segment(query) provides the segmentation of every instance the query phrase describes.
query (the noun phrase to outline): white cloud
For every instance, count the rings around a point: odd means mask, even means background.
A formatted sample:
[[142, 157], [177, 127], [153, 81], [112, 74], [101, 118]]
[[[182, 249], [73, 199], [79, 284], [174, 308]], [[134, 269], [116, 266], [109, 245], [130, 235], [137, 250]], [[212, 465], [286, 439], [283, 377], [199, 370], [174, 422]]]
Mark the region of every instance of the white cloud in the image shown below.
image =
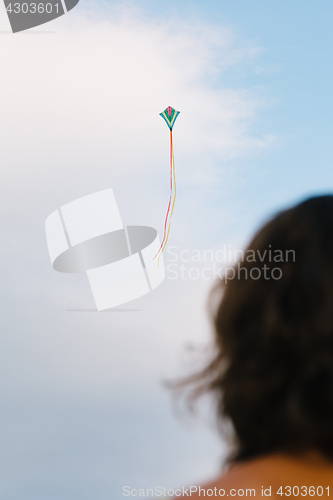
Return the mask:
[[[216, 164], [247, 155], [271, 145], [272, 137], [252, 137], [250, 125], [264, 101], [250, 89], [238, 90], [223, 87], [223, 74], [233, 66], [253, 62], [260, 53], [259, 49], [237, 42], [229, 29], [209, 25], [199, 21], [195, 25], [179, 20], [153, 21], [136, 14], [105, 7], [100, 13], [84, 9], [53, 22], [52, 26], [57, 32], [36, 36], [26, 33], [2, 37], [2, 52], [0, 59], [2, 90], [0, 98], [2, 151], [1, 183], [8, 193], [1, 201], [6, 207], [6, 216], [19, 214], [21, 203], [26, 203], [25, 214], [38, 212], [43, 205], [48, 210], [79, 196], [125, 179], [131, 191], [131, 176], [140, 176], [143, 184], [152, 174], [161, 181], [154, 188], [167, 195], [167, 166], [168, 132], [158, 113], [169, 104], [182, 111], [175, 129], [175, 147], [181, 166], [178, 175], [185, 188], [194, 183], [216, 183]], [[166, 204], [163, 196], [161, 207]]]
[[[2, 250], [3, 280], [4, 334], [0, 337], [2, 382], [0, 386], [1, 399], [13, 398], [23, 406], [34, 405], [36, 423], [40, 417], [38, 404], [62, 406], [69, 431], [77, 426], [66, 419], [66, 405], [82, 405], [84, 416], [97, 404], [95, 419], [104, 412], [101, 400], [110, 400], [135, 416], [146, 406], [157, 409], [161, 396], [159, 380], [182, 369], [181, 349], [187, 340], [203, 342], [208, 337], [209, 327], [204, 308], [209, 283], [168, 281], [152, 293], [127, 307], [142, 308], [142, 312], [92, 314], [70, 312], [65, 309], [94, 307], [84, 278], [54, 273], [48, 260], [43, 224], [49, 213], [63, 204], [91, 192], [113, 187], [125, 223], [152, 225], [161, 229], [168, 197], [168, 130], [158, 114], [169, 104], [181, 111], [175, 127], [176, 168], [180, 188], [170, 240], [179, 246], [182, 241], [190, 248], [194, 234], [200, 240], [202, 227], [231, 217], [228, 207], [211, 206], [209, 196], [221, 178], [220, 169], [228, 161], [255, 154], [272, 144], [272, 137], [253, 137], [250, 125], [266, 102], [250, 89], [224, 88], [222, 76], [235, 66], [255, 64], [262, 51], [236, 40], [231, 30], [198, 21], [190, 24], [179, 19], [151, 20], [140, 14], [104, 6], [97, 9], [79, 8], [43, 29], [56, 33], [1, 35], [0, 69], [1, 73], [0, 126], [2, 167], [0, 172], [2, 235], [6, 245]], [[193, 433], [179, 439], [178, 464], [193, 460], [184, 480], [194, 479], [193, 474], [216, 457], [210, 458], [200, 452], [205, 446], [187, 454], [186, 442], [191, 443]], [[98, 498], [111, 498], [107, 466], [102, 477], [91, 475], [90, 491], [100, 488]], [[118, 421], [109, 410], [113, 435], [127, 436], [129, 428], [127, 419]], [[134, 463], [128, 471], [129, 452], [116, 457], [117, 467], [128, 477], [136, 471]], [[174, 455], [166, 456], [169, 481], [180, 481], [174, 469]], [[156, 416], [161, 427], [170, 425], [172, 416], [162, 409]], [[58, 498], [75, 489], [73, 480], [65, 479]], [[144, 427], [148, 431], [156, 422], [147, 409]], [[158, 447], [168, 449], [169, 443], [161, 428]], [[134, 453], [147, 445], [138, 433]], [[58, 463], [73, 451], [66, 442]], [[90, 436], [105, 438], [97, 423]], [[156, 472], [154, 454], [147, 458], [147, 466]], [[67, 470], [77, 472], [75, 455]], [[34, 459], [38, 471], [44, 451]], [[37, 439], [24, 450], [38, 449]], [[43, 476], [54, 471], [52, 463]], [[0, 26], [8, 30], [4, 16]], [[15, 483], [26, 485], [30, 477]], [[224, 180], [223, 189], [229, 189], [228, 180]], [[87, 458], [87, 472], [93, 459]], [[107, 450], [111, 457], [113, 450], [111, 444]], [[219, 222], [219, 239], [223, 224]]]

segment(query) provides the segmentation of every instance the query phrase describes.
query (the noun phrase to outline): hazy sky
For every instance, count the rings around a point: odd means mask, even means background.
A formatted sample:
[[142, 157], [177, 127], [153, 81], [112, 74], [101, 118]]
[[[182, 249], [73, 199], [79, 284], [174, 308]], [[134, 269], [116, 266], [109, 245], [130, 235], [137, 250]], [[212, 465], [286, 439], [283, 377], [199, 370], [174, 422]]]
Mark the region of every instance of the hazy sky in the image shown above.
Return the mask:
[[203, 481], [218, 471], [226, 447], [207, 424], [179, 420], [173, 413], [170, 395], [161, 382], [192, 369], [186, 345], [207, 343], [211, 336], [205, 301], [213, 281], [169, 279], [149, 295], [123, 306], [124, 311], [98, 313], [69, 311], [95, 307], [85, 276], [55, 273], [50, 264], [44, 233], [45, 218], [62, 204], [112, 186], [125, 224], [152, 225], [161, 235], [168, 196], [168, 128], [158, 115], [168, 104], [181, 111], [174, 130], [178, 194], [169, 242], [177, 252], [220, 248], [224, 245], [243, 246], [259, 224], [275, 211], [313, 193], [331, 192], [333, 183], [332, 165], [332, 7], [328, 1], [306, 2], [243, 0], [193, 2], [179, 1], [94, 2], [83, 1], [65, 17], [25, 33], [11, 35], [4, 8], [0, 9], [1, 139], [1, 269], [2, 325], [0, 339], [0, 433], [1, 467], [0, 497], [9, 500], [105, 500], [122, 498], [122, 487], [175, 486]]

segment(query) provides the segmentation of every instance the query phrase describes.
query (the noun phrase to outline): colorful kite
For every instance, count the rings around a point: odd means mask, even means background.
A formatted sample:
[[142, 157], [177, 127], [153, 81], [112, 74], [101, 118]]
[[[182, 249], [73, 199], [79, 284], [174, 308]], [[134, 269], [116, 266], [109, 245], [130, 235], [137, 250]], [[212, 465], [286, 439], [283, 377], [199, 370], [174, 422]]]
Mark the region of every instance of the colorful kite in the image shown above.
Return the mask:
[[169, 106], [160, 114], [167, 124], [170, 130], [170, 197], [166, 215], [165, 219], [163, 240], [159, 249], [154, 259], [158, 256], [158, 266], [160, 257], [167, 243], [169, 235], [170, 230], [171, 220], [174, 208], [176, 196], [175, 166], [174, 158], [173, 143], [172, 130], [175, 122], [180, 112]]

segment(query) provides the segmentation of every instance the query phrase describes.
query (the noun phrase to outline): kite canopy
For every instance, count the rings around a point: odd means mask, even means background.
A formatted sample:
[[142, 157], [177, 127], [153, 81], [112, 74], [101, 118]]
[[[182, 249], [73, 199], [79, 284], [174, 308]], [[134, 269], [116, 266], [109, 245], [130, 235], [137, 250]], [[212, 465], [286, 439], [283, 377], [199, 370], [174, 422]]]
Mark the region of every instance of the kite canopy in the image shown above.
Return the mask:
[[180, 112], [169, 106], [161, 113], [160, 114], [167, 124], [170, 130], [172, 130], [176, 119], [178, 116]]

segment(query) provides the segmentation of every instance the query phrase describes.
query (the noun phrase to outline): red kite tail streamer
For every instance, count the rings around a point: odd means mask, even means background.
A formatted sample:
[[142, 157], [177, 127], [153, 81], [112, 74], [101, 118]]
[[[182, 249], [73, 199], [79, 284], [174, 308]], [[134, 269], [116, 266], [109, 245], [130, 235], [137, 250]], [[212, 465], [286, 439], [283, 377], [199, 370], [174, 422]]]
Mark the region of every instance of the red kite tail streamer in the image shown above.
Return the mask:
[[[160, 247], [158, 251], [153, 259], [154, 260], [160, 252], [162, 253], [168, 238], [168, 236], [170, 229], [170, 224], [167, 231], [168, 219], [171, 205], [173, 194], [173, 185], [175, 186], [174, 162], [173, 146], [172, 131], [170, 129], [170, 195], [169, 202], [165, 219], [164, 228], [164, 233], [162, 242]], [[173, 203], [170, 218], [170, 220], [173, 212], [174, 202]], [[159, 258], [158, 263], [159, 265]]]
[[176, 186], [175, 171], [175, 167], [174, 154], [173, 145], [172, 130], [170, 130], [170, 144], [171, 156], [170, 154], [171, 160], [171, 169], [173, 176], [174, 193], [172, 207], [170, 215], [168, 229], [165, 241], [163, 246], [163, 241], [162, 243], [163, 247], [158, 258], [158, 265], [159, 267], [159, 262], [162, 252], [163, 252], [168, 240], [171, 225], [171, 221], [174, 209], [176, 197]]

